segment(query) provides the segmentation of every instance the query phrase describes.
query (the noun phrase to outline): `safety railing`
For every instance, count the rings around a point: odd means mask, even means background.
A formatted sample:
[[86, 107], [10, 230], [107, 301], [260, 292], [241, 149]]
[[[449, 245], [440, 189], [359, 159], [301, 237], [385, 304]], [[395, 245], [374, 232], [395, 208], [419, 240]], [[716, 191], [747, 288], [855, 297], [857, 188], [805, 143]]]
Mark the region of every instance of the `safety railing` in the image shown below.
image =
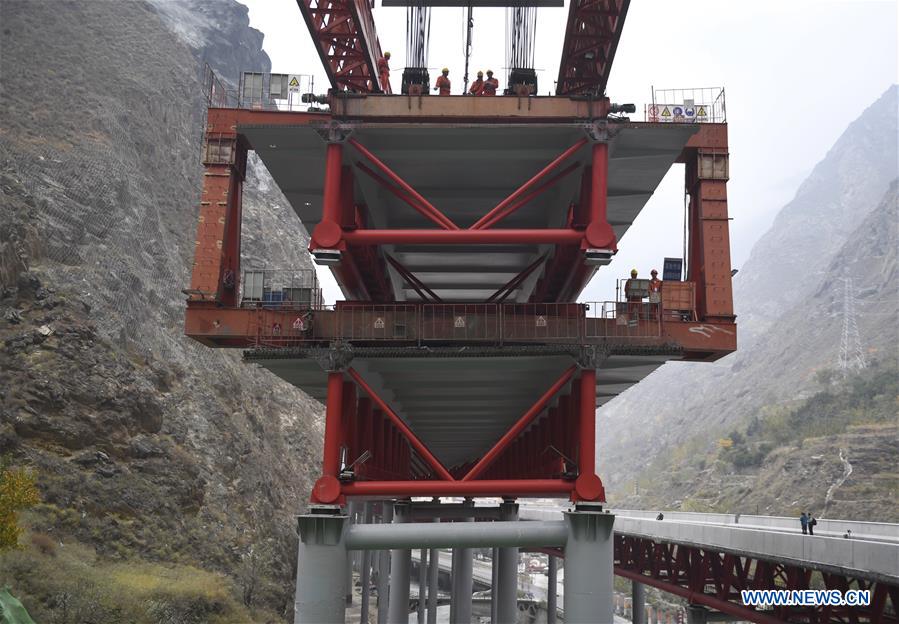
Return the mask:
[[568, 303], [543, 303], [539, 304], [507, 304], [502, 307], [502, 336], [504, 340], [512, 341], [523, 340], [531, 341], [540, 340], [561, 340], [578, 339], [584, 336], [584, 316], [586, 304]]
[[400, 342], [417, 341], [420, 335], [420, 327], [419, 306], [412, 304], [362, 304], [348, 303], [337, 306], [336, 324], [337, 334], [333, 338], [354, 341], [396, 341]]
[[314, 269], [307, 269], [279, 270], [244, 270], [240, 284], [240, 295], [241, 307], [272, 309], [320, 309], [323, 303], [321, 290]]
[[335, 306], [292, 306], [283, 301], [268, 301], [252, 307], [257, 311], [250, 322], [249, 332], [257, 346], [297, 345], [309, 341], [341, 341], [407, 344], [466, 342], [479, 344], [574, 343], [593, 340], [629, 340], [661, 337], [662, 320], [690, 320], [673, 314], [659, 303], [613, 301], [584, 303], [508, 304], [381, 304], [342, 302]]
[[421, 306], [421, 339], [429, 341], [499, 341], [502, 334], [501, 306], [494, 304], [433, 304]]
[[237, 87], [218, 77], [207, 64], [204, 71], [204, 83], [203, 92], [206, 99], [208, 108], [238, 108], [275, 111], [308, 111], [316, 104], [303, 101], [303, 94], [314, 93], [314, 76], [309, 74], [289, 74], [265, 72], [242, 72]]
[[725, 90], [721, 87], [711, 87], [709, 88], [700, 88], [652, 90], [651, 102], [645, 105], [644, 120], [648, 122], [661, 123], [726, 123]]
[[584, 322], [584, 338], [621, 339], [650, 338], [660, 337], [661, 333], [661, 304], [657, 303], [617, 301], [613, 302], [595, 302], [588, 305]]

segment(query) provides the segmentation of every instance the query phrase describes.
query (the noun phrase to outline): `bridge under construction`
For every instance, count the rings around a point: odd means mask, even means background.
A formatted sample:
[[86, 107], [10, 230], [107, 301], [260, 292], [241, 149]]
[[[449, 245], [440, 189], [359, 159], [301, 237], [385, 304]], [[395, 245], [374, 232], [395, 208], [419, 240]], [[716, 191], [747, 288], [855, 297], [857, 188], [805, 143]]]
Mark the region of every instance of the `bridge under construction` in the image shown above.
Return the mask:
[[[758, 622], [895, 622], [896, 585], [849, 571], [831, 582], [872, 587], [879, 602], [857, 617], [822, 609], [771, 612], [739, 605], [739, 590], [770, 582], [800, 588], [809, 584], [812, 572], [779, 577], [781, 568], [737, 563], [722, 545], [694, 551], [672, 546], [667, 560], [649, 544], [678, 544], [676, 535], [645, 544], [613, 538], [614, 514], [605, 508], [605, 488], [595, 468], [596, 410], [669, 360], [713, 361], [736, 350], [737, 334], [732, 299], [727, 190], [729, 159], [723, 89], [656, 92], [641, 121], [630, 120], [634, 106], [614, 104], [604, 94], [629, 0], [571, 0], [555, 94], [538, 96], [531, 41], [535, 4], [517, 3], [509, 9], [512, 58], [504, 96], [431, 95], [423, 34], [432, 1], [408, 7], [410, 34], [401, 94], [393, 94], [368, 0], [297, 0], [330, 80], [329, 94], [300, 93], [301, 75], [246, 72], [236, 88], [207, 73], [208, 113], [203, 158], [205, 168], [194, 263], [186, 310], [186, 335], [210, 347], [245, 349], [244, 357], [319, 400], [326, 406], [321, 473], [313, 488], [309, 512], [299, 517], [295, 622], [343, 622], [352, 584], [347, 571], [352, 552], [358, 551], [366, 623], [371, 573], [378, 572], [378, 622], [409, 622], [412, 549], [433, 553], [422, 586], [421, 621], [436, 622], [436, 548], [452, 548], [452, 622], [471, 622], [472, 548], [493, 548], [492, 622], [518, 622], [518, 550], [536, 549], [564, 559], [563, 606], [547, 610], [548, 621], [613, 622], [613, 573], [683, 596], [700, 609]], [[241, 202], [248, 152], [255, 151], [309, 233], [309, 250], [316, 263], [329, 267], [346, 300], [325, 306], [312, 269], [244, 270], [241, 266]], [[670, 167], [683, 164], [687, 196], [685, 258], [673, 259], [661, 282], [632, 278], [609, 301], [581, 302], [579, 296], [598, 270], [623, 270], [614, 263], [620, 242]], [[562, 498], [572, 504], [554, 520], [523, 519], [519, 499]]]

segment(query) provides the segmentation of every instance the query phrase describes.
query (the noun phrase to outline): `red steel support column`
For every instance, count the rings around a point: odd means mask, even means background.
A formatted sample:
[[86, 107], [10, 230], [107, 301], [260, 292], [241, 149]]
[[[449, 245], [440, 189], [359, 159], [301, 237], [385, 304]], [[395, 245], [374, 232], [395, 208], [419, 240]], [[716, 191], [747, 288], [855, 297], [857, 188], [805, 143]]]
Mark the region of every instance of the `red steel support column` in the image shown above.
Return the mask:
[[315, 247], [322, 248], [334, 248], [340, 243], [342, 228], [341, 176], [342, 172], [342, 154], [343, 146], [339, 143], [328, 143], [326, 151], [325, 174], [323, 188], [322, 218], [320, 223], [316, 226], [312, 234], [312, 242]]
[[595, 500], [604, 501], [605, 497], [602, 482], [595, 473], [595, 427], [596, 405], [596, 369], [588, 368], [582, 371], [579, 389], [579, 443], [578, 464], [579, 474], [576, 484], [576, 492], [581, 500]]
[[595, 142], [592, 148], [592, 161], [591, 170], [592, 184], [589, 223], [607, 221], [608, 166], [608, 144], [604, 142]]
[[322, 475], [317, 481], [313, 489], [313, 499], [318, 502], [329, 503], [336, 502], [340, 495], [340, 483], [337, 477], [339, 473], [343, 394], [343, 373], [339, 371], [328, 372], [327, 389], [327, 397], [323, 454]]

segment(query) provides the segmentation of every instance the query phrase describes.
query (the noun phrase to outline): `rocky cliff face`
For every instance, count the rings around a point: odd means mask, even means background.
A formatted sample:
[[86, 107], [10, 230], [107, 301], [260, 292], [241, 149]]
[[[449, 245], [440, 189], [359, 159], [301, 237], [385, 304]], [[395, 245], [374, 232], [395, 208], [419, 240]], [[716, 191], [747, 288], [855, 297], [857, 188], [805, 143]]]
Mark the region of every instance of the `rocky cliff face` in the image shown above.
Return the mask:
[[[897, 90], [895, 85], [853, 123], [800, 188], [795, 199], [783, 209], [769, 232], [756, 244], [751, 257], [735, 279], [735, 303], [740, 331], [739, 351], [715, 364], [670, 363], [604, 409], [599, 416], [601, 472], [619, 498], [630, 497], [627, 504], [642, 504], [640, 495], [633, 497], [634, 484], [664, 466], [679, 464], [685, 454], [713, 452], [718, 439], [764, 410], [808, 397], [818, 390], [817, 375], [837, 364], [843, 324], [846, 277], [850, 278], [861, 349], [867, 358], [893, 364], [896, 356], [897, 285], [895, 251], [897, 246], [895, 186], [889, 187], [897, 172], [896, 126]], [[678, 504], [704, 487], [684, 482], [681, 487], [652, 498], [652, 504]], [[845, 511], [859, 517], [883, 504], [871, 502]], [[826, 455], [839, 473], [838, 443], [833, 440]], [[811, 482], [793, 492], [801, 498], [818, 490]], [[889, 431], [878, 439], [884, 444], [892, 443]], [[714, 501], [722, 497], [702, 495], [703, 500]], [[758, 489], [772, 482], [758, 481]], [[769, 503], [773, 512], [779, 503]]]
[[[204, 106], [201, 81], [203, 61], [234, 81], [241, 69], [269, 69], [260, 33], [249, 28], [246, 8], [230, 0], [197, 2], [17, 2], [0, 4], [0, 82], [0, 290], [0, 445], [16, 462], [34, 467], [45, 501], [27, 519], [34, 530], [93, 546], [103, 559], [177, 562], [223, 573], [245, 602], [284, 616], [289, 610], [295, 551], [294, 514], [302, 508], [318, 460], [320, 406], [294, 388], [240, 362], [238, 354], [211, 351], [182, 337], [184, 287], [188, 284], [202, 171], [199, 161]], [[264, 166], [254, 161], [244, 209], [248, 262], [292, 268], [309, 265], [303, 250], [304, 231], [284, 200], [267, 181]], [[5, 580], [18, 587], [38, 621], [61, 621], [53, 600], [36, 589], [33, 578], [1, 569]]]

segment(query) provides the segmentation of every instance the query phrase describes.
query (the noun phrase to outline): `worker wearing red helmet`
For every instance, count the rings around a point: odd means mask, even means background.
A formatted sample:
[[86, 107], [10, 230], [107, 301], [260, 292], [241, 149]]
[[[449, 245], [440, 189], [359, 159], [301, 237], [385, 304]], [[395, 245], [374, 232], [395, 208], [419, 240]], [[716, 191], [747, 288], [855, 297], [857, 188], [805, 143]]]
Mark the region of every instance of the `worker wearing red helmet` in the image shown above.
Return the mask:
[[390, 51], [383, 53], [383, 56], [378, 59], [377, 66], [381, 88], [385, 93], [388, 91], [389, 83], [389, 60], [391, 56]]
[[439, 96], [446, 96], [450, 95], [451, 89], [451, 83], [448, 77], [449, 69], [445, 67], [442, 70], [442, 75], [437, 78], [434, 89], [435, 91], [439, 90]]
[[478, 70], [477, 75], [477, 79], [472, 84], [469, 90], [469, 94], [477, 96], [482, 95], [484, 85], [483, 72]]
[[487, 80], [485, 80], [483, 89], [481, 95], [488, 96], [495, 96], [497, 92], [499, 85], [498, 79], [494, 78], [492, 70], [487, 70]]

